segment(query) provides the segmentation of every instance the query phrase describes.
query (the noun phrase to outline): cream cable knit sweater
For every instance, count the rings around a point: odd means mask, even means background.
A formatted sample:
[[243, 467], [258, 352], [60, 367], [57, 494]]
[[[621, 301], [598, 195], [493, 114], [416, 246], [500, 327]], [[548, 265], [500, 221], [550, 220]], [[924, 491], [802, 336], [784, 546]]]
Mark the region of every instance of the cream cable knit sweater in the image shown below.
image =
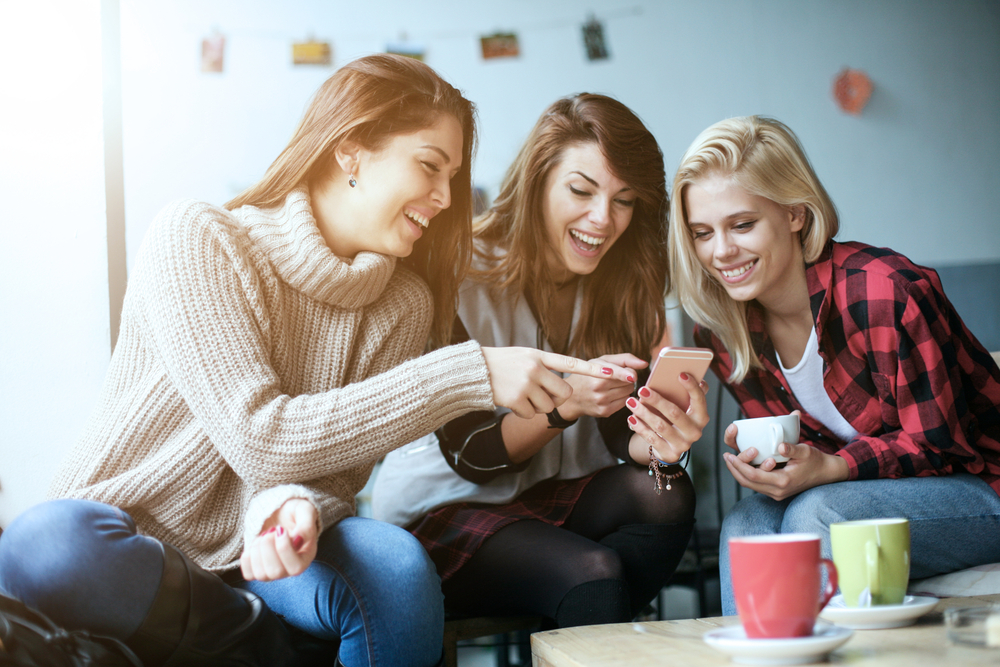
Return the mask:
[[432, 297], [425, 283], [387, 256], [362, 252], [350, 263], [335, 256], [322, 241], [305, 191], [296, 191], [276, 210], [245, 207], [231, 213], [203, 203], [184, 201], [168, 206], [151, 226], [130, 277], [119, 338], [96, 411], [83, 436], [53, 481], [50, 496], [92, 499], [122, 508], [134, 518], [141, 531], [179, 547], [206, 569], [218, 571], [236, 567], [245, 541], [257, 535], [265, 519], [289, 497], [309, 498], [319, 509], [325, 527], [355, 512], [354, 500], [380, 456], [471, 410], [494, 410], [487, 368], [478, 343], [470, 342], [420, 356], [430, 330]]

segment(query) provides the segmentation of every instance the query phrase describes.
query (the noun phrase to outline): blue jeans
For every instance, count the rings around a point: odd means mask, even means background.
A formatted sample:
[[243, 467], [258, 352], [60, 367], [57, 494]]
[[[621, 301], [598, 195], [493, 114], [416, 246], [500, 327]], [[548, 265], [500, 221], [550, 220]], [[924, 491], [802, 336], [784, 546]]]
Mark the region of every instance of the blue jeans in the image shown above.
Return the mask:
[[971, 567], [1000, 561], [1000, 497], [986, 482], [975, 476], [963, 473], [950, 476], [848, 481], [815, 487], [784, 501], [775, 501], [764, 495], [754, 494], [738, 502], [723, 521], [720, 542], [720, 571], [723, 615], [737, 614], [732, 585], [728, 545], [729, 538], [751, 535], [806, 532], [820, 534], [823, 558], [831, 558], [829, 524], [845, 521], [877, 518], [904, 517], [909, 519], [911, 534], [911, 581]]
[[[258, 595], [287, 622], [315, 636], [340, 642], [339, 659], [349, 667], [365, 665], [434, 665], [441, 658], [443, 630], [443, 599], [436, 570], [419, 542], [402, 528], [369, 519], [347, 518], [323, 532], [315, 562], [300, 576], [268, 583], [252, 582], [241, 584]], [[153, 538], [138, 534], [132, 518], [116, 507], [83, 500], [56, 500], [33, 507], [14, 520], [0, 538], [0, 590], [44, 612], [65, 628], [87, 630], [127, 640], [142, 623], [159, 587], [163, 565], [161, 548]], [[227, 606], [246, 604], [222, 579], [212, 578], [218, 589], [209, 592], [223, 617]]]
[[440, 659], [443, 645], [444, 607], [440, 581], [434, 566], [420, 542], [407, 531], [394, 525], [366, 518], [348, 517], [321, 534], [316, 560], [302, 575], [271, 582], [246, 582], [243, 586], [264, 599], [268, 606], [288, 623], [317, 637], [341, 641], [340, 660], [348, 667], [359, 665], [435, 665]]

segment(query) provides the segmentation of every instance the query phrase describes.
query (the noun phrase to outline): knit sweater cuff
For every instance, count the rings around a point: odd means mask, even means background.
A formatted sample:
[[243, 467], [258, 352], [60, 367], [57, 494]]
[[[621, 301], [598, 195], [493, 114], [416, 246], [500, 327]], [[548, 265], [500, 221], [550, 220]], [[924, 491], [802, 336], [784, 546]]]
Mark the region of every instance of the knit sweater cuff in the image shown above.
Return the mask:
[[244, 532], [244, 549], [251, 544], [260, 533], [267, 519], [275, 512], [288, 500], [295, 498], [307, 499], [317, 510], [317, 535], [322, 533], [323, 527], [320, 499], [318, 495], [308, 488], [297, 484], [287, 484], [270, 488], [257, 494], [251, 501], [246, 514]]
[[[476, 410], [495, 410], [489, 374], [481, 347], [477, 341], [471, 340], [464, 343], [445, 347], [421, 357], [432, 371], [427, 373], [424, 386], [427, 406], [430, 411], [429, 420], [436, 425], [441, 425], [460, 415]], [[451, 400], [443, 401], [436, 397], [448, 396]]]

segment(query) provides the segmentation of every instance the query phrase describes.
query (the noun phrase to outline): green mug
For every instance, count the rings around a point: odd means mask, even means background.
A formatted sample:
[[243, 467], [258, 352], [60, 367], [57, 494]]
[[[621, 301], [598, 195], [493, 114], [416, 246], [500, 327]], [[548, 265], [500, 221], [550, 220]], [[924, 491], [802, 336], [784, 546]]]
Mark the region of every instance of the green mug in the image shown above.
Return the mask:
[[908, 520], [904, 518], [888, 518], [835, 523], [830, 526], [832, 554], [838, 572], [840, 589], [847, 607], [864, 607], [901, 604], [905, 597], [909, 579], [910, 563], [910, 533]]

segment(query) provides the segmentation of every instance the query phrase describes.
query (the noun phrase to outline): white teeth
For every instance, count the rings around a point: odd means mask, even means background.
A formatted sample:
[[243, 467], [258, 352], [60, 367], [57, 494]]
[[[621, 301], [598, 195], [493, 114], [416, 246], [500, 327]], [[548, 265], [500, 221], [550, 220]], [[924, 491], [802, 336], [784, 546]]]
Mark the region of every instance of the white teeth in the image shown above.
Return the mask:
[[427, 229], [429, 222], [429, 218], [409, 209], [404, 210], [404, 215], [417, 224], [423, 228]]
[[571, 228], [570, 232], [574, 237], [590, 245], [599, 246], [605, 242], [606, 238], [601, 238], [593, 237]]
[[754, 260], [739, 268], [732, 270], [727, 271], [725, 270], [720, 271], [724, 277], [731, 278], [737, 277], [742, 275], [752, 267], [755, 261]]

